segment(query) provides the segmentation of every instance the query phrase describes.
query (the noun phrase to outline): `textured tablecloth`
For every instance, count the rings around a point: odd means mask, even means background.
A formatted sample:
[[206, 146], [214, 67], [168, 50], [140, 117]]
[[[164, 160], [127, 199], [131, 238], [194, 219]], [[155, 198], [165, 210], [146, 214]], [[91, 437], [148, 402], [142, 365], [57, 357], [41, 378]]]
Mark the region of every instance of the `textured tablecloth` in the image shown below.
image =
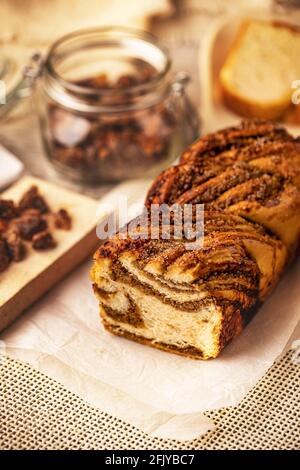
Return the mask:
[[296, 365], [292, 360], [292, 352], [288, 352], [279, 362], [275, 364], [238, 407], [206, 413], [215, 422], [216, 428], [199, 439], [183, 442], [153, 438], [130, 425], [90, 406], [57, 383], [34, 369], [30, 366], [7, 357], [0, 365], [0, 449], [106, 449], [115, 450], [144, 449], [173, 450], [182, 449], [186, 450], [199, 449], [285, 449], [300, 450], [300, 365]]

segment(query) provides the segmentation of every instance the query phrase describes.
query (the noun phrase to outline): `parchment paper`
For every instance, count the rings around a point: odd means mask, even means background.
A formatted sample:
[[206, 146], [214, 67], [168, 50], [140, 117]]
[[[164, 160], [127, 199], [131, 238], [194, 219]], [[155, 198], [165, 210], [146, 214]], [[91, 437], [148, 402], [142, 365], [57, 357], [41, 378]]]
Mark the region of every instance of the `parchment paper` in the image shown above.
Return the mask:
[[24, 169], [24, 165], [10, 152], [4, 147], [0, 144], [0, 190], [5, 188], [19, 178]]

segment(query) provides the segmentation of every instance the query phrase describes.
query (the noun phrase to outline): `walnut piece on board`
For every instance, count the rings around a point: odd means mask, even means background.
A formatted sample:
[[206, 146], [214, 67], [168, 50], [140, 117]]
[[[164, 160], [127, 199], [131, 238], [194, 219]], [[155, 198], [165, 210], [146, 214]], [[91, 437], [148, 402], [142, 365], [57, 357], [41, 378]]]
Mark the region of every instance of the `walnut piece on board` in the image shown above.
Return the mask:
[[10, 325], [21, 313], [91, 254], [96, 248], [98, 240], [96, 234], [96, 212], [97, 202], [87, 197], [60, 187], [52, 183], [30, 176], [25, 176], [0, 196], [17, 202], [25, 192], [33, 185], [37, 185], [42, 195], [44, 195], [52, 210], [56, 211], [63, 207], [68, 211], [72, 218], [72, 229], [68, 231], [50, 228], [58, 245], [53, 249], [46, 251], [37, 251], [28, 246], [28, 253], [26, 259], [19, 263], [11, 263], [8, 269], [0, 273], [0, 331]]

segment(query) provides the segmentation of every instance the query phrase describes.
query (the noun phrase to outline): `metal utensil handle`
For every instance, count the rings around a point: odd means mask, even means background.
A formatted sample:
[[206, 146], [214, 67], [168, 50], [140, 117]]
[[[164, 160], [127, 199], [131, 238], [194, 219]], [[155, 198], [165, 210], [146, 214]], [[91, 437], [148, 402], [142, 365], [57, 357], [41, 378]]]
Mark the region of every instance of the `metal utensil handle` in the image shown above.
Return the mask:
[[8, 114], [19, 103], [20, 99], [25, 98], [31, 95], [32, 93], [37, 79], [41, 74], [43, 67], [43, 58], [41, 53], [38, 51], [32, 54], [30, 58], [29, 63], [23, 68], [22, 73], [22, 77], [16, 85], [9, 93], [5, 93], [5, 85], [2, 90], [5, 94], [2, 98], [0, 105], [0, 118]]

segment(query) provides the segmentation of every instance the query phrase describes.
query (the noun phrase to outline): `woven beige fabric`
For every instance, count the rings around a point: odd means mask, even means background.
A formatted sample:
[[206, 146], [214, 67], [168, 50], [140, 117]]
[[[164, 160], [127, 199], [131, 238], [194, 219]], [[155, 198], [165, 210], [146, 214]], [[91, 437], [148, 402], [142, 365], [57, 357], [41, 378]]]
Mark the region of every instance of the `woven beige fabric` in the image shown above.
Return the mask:
[[0, 366], [0, 449], [110, 449], [119, 450], [134, 449], [183, 450], [203, 449], [300, 449], [300, 366], [292, 363], [290, 351], [285, 357], [275, 364], [260, 382], [238, 407], [207, 413], [215, 422], [217, 428], [199, 439], [187, 442], [183, 442], [153, 438], [131, 426], [90, 406], [56, 382], [27, 365], [8, 357]]

